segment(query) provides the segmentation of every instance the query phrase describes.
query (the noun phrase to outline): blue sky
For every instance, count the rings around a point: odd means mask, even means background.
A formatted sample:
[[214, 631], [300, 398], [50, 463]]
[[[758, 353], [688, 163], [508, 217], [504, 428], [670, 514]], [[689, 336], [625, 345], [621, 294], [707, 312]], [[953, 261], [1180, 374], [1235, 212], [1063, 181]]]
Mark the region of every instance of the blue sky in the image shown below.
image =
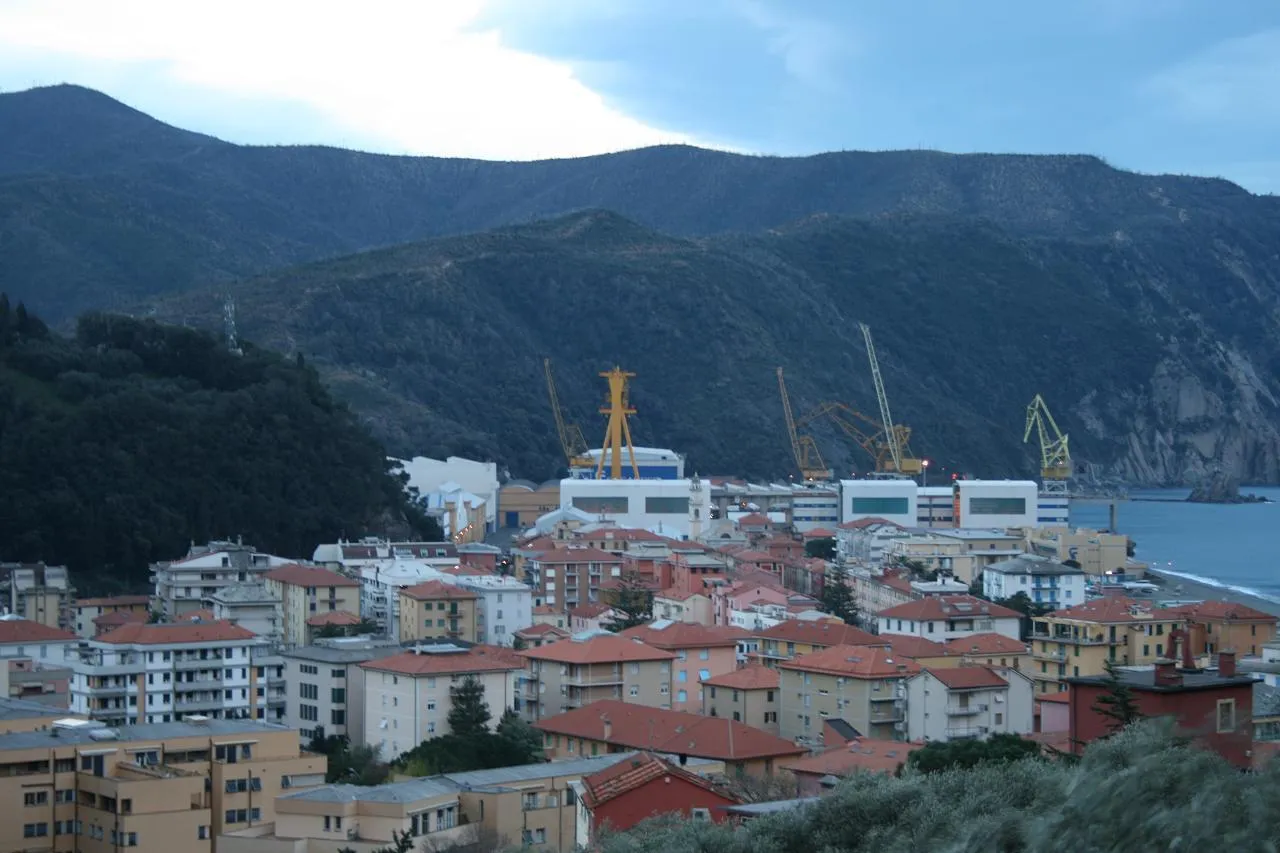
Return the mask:
[[388, 152], [519, 159], [579, 155], [665, 142], [686, 142], [768, 154], [802, 154], [835, 149], [933, 148], [951, 151], [1082, 152], [1097, 154], [1126, 169], [1224, 176], [1258, 192], [1280, 192], [1280, 9], [1275, 0], [1062, 0], [1056, 3], [953, 0], [365, 0], [358, 15], [322, 12], [297, 0], [260, 3], [226, 0], [213, 15], [200, 14], [201, 5], [152, 0], [0, 0], [0, 89], [66, 81], [93, 86], [164, 120], [236, 141], [259, 143], [319, 142]]

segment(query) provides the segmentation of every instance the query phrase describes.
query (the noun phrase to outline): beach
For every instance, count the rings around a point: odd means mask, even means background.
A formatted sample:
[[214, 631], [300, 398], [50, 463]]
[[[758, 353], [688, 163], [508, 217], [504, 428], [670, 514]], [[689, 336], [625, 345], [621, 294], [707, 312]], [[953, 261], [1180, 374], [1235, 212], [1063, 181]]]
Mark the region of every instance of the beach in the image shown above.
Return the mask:
[[1174, 600], [1181, 602], [1204, 600], [1233, 602], [1249, 606], [1266, 613], [1280, 617], [1280, 603], [1255, 595], [1215, 585], [1193, 581], [1177, 575], [1163, 575], [1157, 570], [1148, 569], [1143, 578], [1161, 586], [1161, 591], [1152, 594], [1152, 598], [1159, 601]]

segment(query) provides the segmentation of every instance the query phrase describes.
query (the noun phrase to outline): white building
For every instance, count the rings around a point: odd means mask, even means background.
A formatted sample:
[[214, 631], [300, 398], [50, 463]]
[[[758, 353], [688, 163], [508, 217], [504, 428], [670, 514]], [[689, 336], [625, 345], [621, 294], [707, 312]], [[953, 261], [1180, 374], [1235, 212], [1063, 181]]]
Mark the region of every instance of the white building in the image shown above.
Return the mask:
[[1069, 607], [1085, 602], [1086, 573], [1082, 569], [1064, 564], [1039, 555], [1023, 554], [1013, 558], [993, 563], [985, 567], [982, 575], [984, 596], [992, 600], [1008, 598], [1020, 593], [1025, 594], [1033, 603], [1046, 605], [1055, 609]]
[[361, 595], [360, 602], [361, 616], [378, 624], [388, 636], [399, 637], [399, 590], [430, 580], [442, 580], [445, 576], [438, 567], [417, 559], [390, 559], [362, 566], [360, 570]]
[[892, 541], [907, 535], [903, 526], [882, 519], [872, 518], [864, 518], [843, 523], [836, 528], [837, 560], [843, 563], [860, 565], [867, 567], [879, 567], [883, 561], [884, 554]]
[[72, 670], [70, 711], [114, 726], [171, 722], [193, 713], [219, 719], [268, 719], [268, 682], [272, 675], [271, 668], [255, 660], [268, 644], [248, 630], [225, 622], [193, 622], [172, 624], [130, 623], [67, 651], [65, 665]]
[[969, 595], [930, 595], [879, 611], [877, 615], [878, 633], [916, 636], [939, 642], [980, 633], [997, 633], [1016, 640], [1021, 638], [1021, 613]]
[[844, 523], [866, 518], [878, 518], [906, 527], [914, 527], [918, 521], [918, 487], [913, 480], [907, 479], [876, 479], [841, 480], [840, 485], [841, 513], [840, 523]]
[[288, 559], [258, 552], [251, 546], [229, 542], [211, 542], [203, 546], [192, 546], [186, 557], [174, 561], [154, 564], [151, 569], [156, 608], [170, 619], [191, 611], [210, 608], [213, 595], [228, 586], [262, 582], [270, 568], [296, 562]]
[[45, 665], [62, 666], [66, 651], [76, 647], [80, 638], [74, 633], [10, 614], [0, 617], [0, 667], [9, 668], [4, 659], [26, 658]]
[[451, 542], [391, 541], [375, 537], [366, 537], [354, 542], [346, 540], [318, 545], [313, 554], [312, 561], [326, 568], [354, 575], [366, 566], [375, 566], [392, 559], [414, 559], [439, 568], [447, 568], [458, 564], [458, 547]]
[[1033, 680], [1016, 669], [963, 666], [958, 668], [926, 669], [898, 686], [906, 705], [906, 738], [910, 741], [946, 741], [971, 738], [983, 739], [999, 733], [1028, 734], [1034, 730]]
[[644, 529], [675, 539], [696, 539], [711, 516], [710, 481], [703, 479], [653, 480], [602, 480], [569, 478], [561, 481], [561, 508], [572, 507], [591, 514], [598, 520], [611, 520], [621, 527]]
[[[641, 479], [654, 479], [677, 480], [684, 479], [685, 458], [674, 450], [663, 448], [633, 447], [635, 463]], [[592, 461], [590, 468], [572, 468], [568, 474], [573, 479], [594, 478], [602, 451], [598, 449], [590, 449], [586, 454]], [[623, 479], [634, 478], [634, 472], [630, 469], [631, 455], [624, 447], [623, 454]], [[606, 459], [606, 466], [610, 463]]]
[[283, 638], [281, 600], [269, 592], [264, 584], [252, 583], [226, 587], [213, 594], [210, 598], [211, 609], [215, 620], [227, 621], [245, 628], [257, 635], [278, 642]]
[[303, 737], [309, 739], [318, 735], [347, 737], [352, 745], [364, 745], [365, 671], [360, 664], [403, 653], [404, 649], [398, 643], [362, 637], [344, 637], [318, 640], [314, 645], [294, 648], [282, 653], [285, 702], [284, 724], [299, 730]]
[[1037, 501], [1037, 517], [1039, 526], [1068, 527], [1070, 522], [1069, 497], [1061, 494], [1039, 494]]
[[495, 575], [459, 575], [445, 574], [439, 579], [472, 591], [478, 595], [476, 618], [476, 642], [506, 647], [513, 645], [513, 633], [533, 625], [532, 609], [533, 591], [529, 586], [511, 577]]
[[491, 531], [495, 528], [500, 485], [497, 474], [497, 464], [492, 462], [479, 462], [452, 456], [443, 461], [420, 456], [409, 460], [391, 459], [409, 478], [408, 486], [424, 498], [433, 493], [442, 492], [445, 486], [471, 494], [483, 501], [486, 527]]
[[952, 486], [930, 486], [917, 489], [917, 526], [927, 528], [950, 528], [956, 526], [955, 509], [955, 492]]
[[960, 480], [955, 484], [958, 491], [959, 513], [955, 526], [965, 528], [995, 528], [1036, 527], [1038, 523], [1039, 489], [1034, 481], [994, 480]]

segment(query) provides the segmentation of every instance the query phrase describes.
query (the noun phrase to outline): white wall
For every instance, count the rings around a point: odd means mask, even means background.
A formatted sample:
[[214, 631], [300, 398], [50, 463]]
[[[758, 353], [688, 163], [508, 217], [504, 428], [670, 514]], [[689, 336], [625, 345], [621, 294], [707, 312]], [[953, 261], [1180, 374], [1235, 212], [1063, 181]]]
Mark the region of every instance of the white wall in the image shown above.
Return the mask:
[[483, 636], [477, 638], [480, 642], [508, 647], [512, 645], [514, 633], [533, 624], [532, 611], [533, 592], [530, 587], [512, 578], [506, 577], [442, 575], [441, 580], [472, 590], [480, 596], [478, 606], [482, 611], [484, 619]]
[[1065, 496], [1050, 496], [1042, 495], [1038, 497], [1037, 526], [1069, 526], [1069, 499]]
[[445, 484], [452, 482], [485, 501], [487, 522], [493, 524], [496, 520], [499, 485], [496, 463], [475, 461], [452, 456], [443, 461], [426, 457], [415, 457], [409, 460], [392, 459], [409, 477], [409, 486], [415, 488], [423, 495], [437, 491]]
[[[918, 506], [917, 484], [911, 480], [886, 479], [882, 480], [844, 480], [840, 481], [841, 523], [872, 517], [878, 517], [910, 528], [917, 524]], [[883, 502], [892, 502], [892, 506]]]
[[[709, 522], [711, 507], [711, 481], [701, 480], [701, 489], [692, 489], [692, 480], [608, 480], [564, 479], [561, 483], [561, 508], [577, 506], [597, 519], [611, 520], [620, 526], [654, 531], [673, 538], [688, 538], [694, 529]], [[672, 512], [648, 512], [646, 502], [650, 499], [682, 499], [688, 500], [688, 508]], [[603, 499], [612, 499], [614, 508], [601, 508], [594, 502]]]
[[[1034, 729], [1033, 688], [1031, 680], [1016, 670], [1000, 668], [995, 671], [1009, 684], [1007, 688], [987, 688], [972, 690], [950, 690], [928, 671], [906, 680], [907, 715], [907, 740], [945, 741], [962, 737], [961, 731], [986, 730], [978, 737], [985, 738], [998, 733], [1028, 734]], [[961, 694], [968, 694], [968, 708], [966, 713], [958, 714], [948, 709], [959, 709]]]
[[[433, 676], [400, 675], [366, 668], [364, 691], [364, 711], [365, 743], [380, 748], [381, 759], [390, 761], [427, 739], [449, 733], [448, 714], [451, 708], [451, 674], [446, 672]], [[485, 690], [485, 700], [491, 712], [491, 726], [496, 726], [505, 710], [511, 707], [516, 693], [516, 671], [474, 673]], [[467, 673], [459, 673], [461, 679]]]
[[[1038, 485], [1032, 481], [994, 480], [963, 480], [958, 482], [960, 493], [960, 516], [955, 526], [963, 528], [988, 528], [1035, 527], [1038, 523]], [[1013, 509], [1003, 512], [991, 512], [981, 505], [989, 501], [1021, 501], [1020, 510]]]
[[1050, 577], [1040, 576], [1041, 586], [1035, 586], [1036, 577], [1025, 572], [1009, 573], [993, 571], [988, 567], [983, 573], [983, 595], [990, 599], [1008, 598], [1020, 592], [1025, 593], [1032, 602], [1051, 606], [1055, 609], [1071, 607], [1085, 602], [1085, 573], [1052, 576], [1057, 586], [1048, 586]]
[[979, 633], [997, 633], [1015, 640], [1021, 640], [1020, 619], [1009, 617], [992, 617], [986, 614], [953, 612], [948, 617], [921, 621], [882, 616], [878, 616], [878, 633], [921, 637], [938, 642], [969, 636]]

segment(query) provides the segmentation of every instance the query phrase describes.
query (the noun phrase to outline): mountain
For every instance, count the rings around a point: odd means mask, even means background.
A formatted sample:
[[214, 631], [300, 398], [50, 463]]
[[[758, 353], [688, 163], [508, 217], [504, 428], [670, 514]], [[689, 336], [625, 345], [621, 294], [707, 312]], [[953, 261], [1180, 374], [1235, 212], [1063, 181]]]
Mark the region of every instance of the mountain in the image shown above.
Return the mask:
[[81, 574], [80, 586], [118, 590], [145, 586], [149, 562], [181, 556], [191, 543], [241, 534], [261, 549], [287, 556], [309, 556], [316, 545], [340, 535], [413, 528], [438, 537], [439, 529], [409, 505], [400, 481], [389, 474], [384, 450], [322, 386], [314, 369], [249, 345], [236, 357], [216, 338], [198, 331], [102, 314], [82, 318], [73, 339], [51, 334], [43, 322], [0, 294], [0, 492], [5, 496], [0, 528], [6, 559], [66, 564]]
[[[895, 419], [914, 428], [913, 450], [943, 469], [993, 475], [1034, 475], [1039, 456], [1021, 440], [1025, 406], [1037, 392], [1046, 396], [1079, 457], [1132, 480], [1160, 484], [1196, 480], [1219, 463], [1253, 480], [1280, 481], [1278, 283], [1273, 257], [1280, 229], [1245, 231], [1209, 216], [1190, 216], [1176, 227], [1088, 240], [1013, 235], [991, 223], [953, 216], [818, 217], [764, 234], [688, 239], [664, 235], [607, 211], [588, 211], [541, 223], [422, 242], [304, 266], [234, 284], [241, 334], [275, 349], [306, 354], [337, 394], [365, 416], [394, 451], [500, 459], [516, 476], [549, 477], [562, 465], [543, 380], [541, 358], [554, 359], [562, 405], [592, 441], [602, 434], [600, 371], [617, 364], [637, 372], [632, 388], [636, 443], [675, 447], [701, 472], [773, 475], [792, 469], [774, 368], [783, 365], [797, 416], [835, 400], [874, 416], [877, 410], [858, 322], [872, 326]], [[153, 300], [149, 309], [160, 319], [218, 318], [221, 289], [208, 288]], [[817, 421], [813, 432], [836, 469], [866, 471], [869, 460], [828, 422]]]

